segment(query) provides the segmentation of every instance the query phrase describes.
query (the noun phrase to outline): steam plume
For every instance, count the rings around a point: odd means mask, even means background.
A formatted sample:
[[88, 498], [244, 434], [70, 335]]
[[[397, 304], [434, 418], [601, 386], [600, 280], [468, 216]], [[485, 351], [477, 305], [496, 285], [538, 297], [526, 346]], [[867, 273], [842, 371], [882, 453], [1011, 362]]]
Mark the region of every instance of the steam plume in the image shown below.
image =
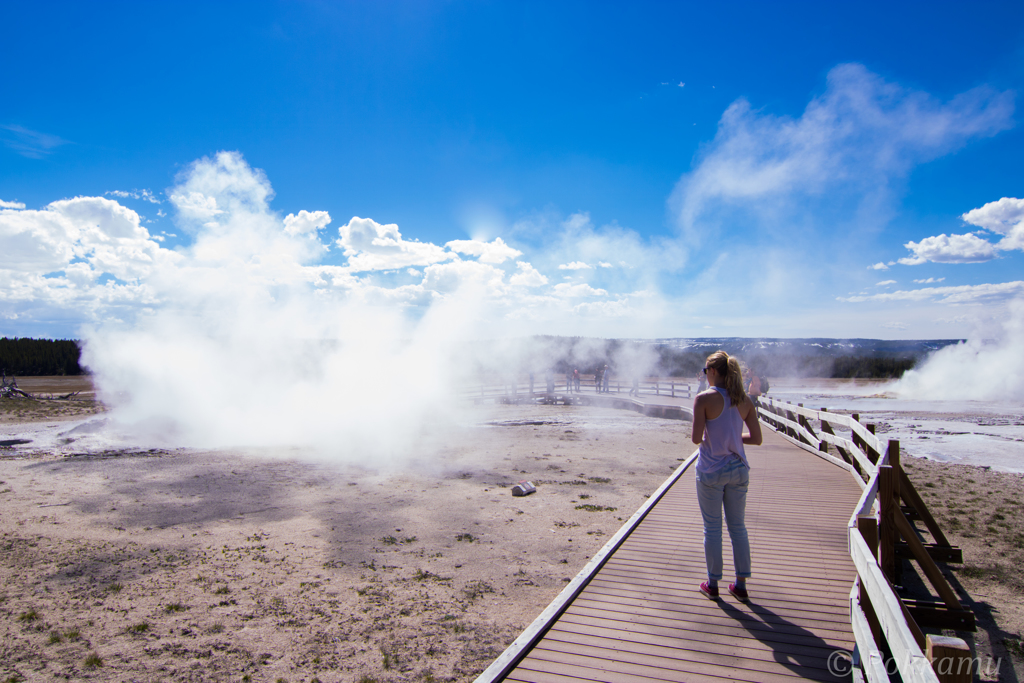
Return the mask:
[[905, 398], [926, 398], [948, 400], [1018, 401], [1024, 398], [1024, 298], [1011, 301], [1007, 309], [1009, 314], [990, 338], [980, 329], [967, 342], [944, 348], [934, 353], [918, 368], [907, 372], [893, 387], [896, 394]]

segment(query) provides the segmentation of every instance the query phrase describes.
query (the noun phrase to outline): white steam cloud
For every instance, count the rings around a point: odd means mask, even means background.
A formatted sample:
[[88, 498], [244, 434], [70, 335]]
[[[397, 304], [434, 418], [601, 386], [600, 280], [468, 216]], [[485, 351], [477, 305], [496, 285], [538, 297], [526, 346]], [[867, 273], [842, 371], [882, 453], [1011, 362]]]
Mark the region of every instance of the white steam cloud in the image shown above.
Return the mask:
[[[84, 360], [95, 376], [102, 400], [112, 406], [111, 420], [134, 438], [185, 446], [311, 449], [326, 456], [382, 465], [388, 458], [428, 447], [430, 435], [450, 424], [453, 392], [458, 375], [452, 344], [469, 335], [479, 297], [473, 289], [454, 287], [413, 322], [396, 306], [374, 306], [326, 284], [331, 268], [312, 265], [323, 253], [323, 244], [308, 238], [330, 222], [326, 212], [301, 212], [281, 220], [267, 207], [272, 192], [266, 178], [234, 153], [193, 163], [169, 197], [196, 236], [193, 244], [160, 265], [155, 258], [145, 281], [159, 305], [130, 324], [106, 323], [86, 330]], [[355, 218], [341, 229], [346, 250], [411, 262], [397, 229]], [[103, 198], [92, 203], [52, 204], [52, 210], [79, 223], [88, 222], [88, 212], [110, 211]], [[124, 239], [133, 239], [140, 229], [130, 211], [122, 216]]]
[[1018, 298], [1008, 305], [1009, 317], [1005, 319], [993, 330], [979, 330], [966, 342], [944, 348], [934, 353], [918, 368], [907, 372], [891, 389], [902, 398], [952, 400], [971, 400], [1007, 402], [1024, 400], [1024, 299]]

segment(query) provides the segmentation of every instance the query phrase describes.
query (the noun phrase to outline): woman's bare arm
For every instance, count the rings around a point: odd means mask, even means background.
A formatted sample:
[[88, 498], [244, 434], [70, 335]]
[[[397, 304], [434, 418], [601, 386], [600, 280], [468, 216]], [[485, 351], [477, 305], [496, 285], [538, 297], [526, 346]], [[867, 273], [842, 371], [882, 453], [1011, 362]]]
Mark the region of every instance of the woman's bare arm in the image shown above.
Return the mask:
[[743, 443], [747, 445], [761, 445], [763, 439], [760, 424], [758, 417], [757, 410], [752, 401], [748, 398], [741, 404], [740, 409], [741, 415], [749, 431], [749, 435], [744, 435], [742, 438]]
[[691, 440], [695, 444], [699, 445], [702, 441], [705, 428], [706, 416], [705, 410], [706, 402], [706, 396], [702, 394], [698, 394], [694, 401], [693, 414], [693, 420]]

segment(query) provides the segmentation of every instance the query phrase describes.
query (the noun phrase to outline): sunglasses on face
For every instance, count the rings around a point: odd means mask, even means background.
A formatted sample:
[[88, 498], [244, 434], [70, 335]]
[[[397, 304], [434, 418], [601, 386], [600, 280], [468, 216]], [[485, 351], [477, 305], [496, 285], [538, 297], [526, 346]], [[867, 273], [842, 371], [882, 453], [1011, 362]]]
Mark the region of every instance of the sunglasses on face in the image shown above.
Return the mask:
[[709, 368], [708, 367], [704, 367], [703, 369], [703, 373], [706, 375], [708, 371]]

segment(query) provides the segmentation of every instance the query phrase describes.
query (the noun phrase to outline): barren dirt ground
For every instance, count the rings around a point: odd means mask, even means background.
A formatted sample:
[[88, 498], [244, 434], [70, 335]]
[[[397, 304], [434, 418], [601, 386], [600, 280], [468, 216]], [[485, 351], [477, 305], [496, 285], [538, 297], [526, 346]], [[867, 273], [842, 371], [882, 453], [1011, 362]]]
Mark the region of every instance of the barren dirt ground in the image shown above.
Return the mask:
[[[641, 417], [631, 412], [572, 407], [492, 406], [481, 409], [468, 428], [439, 453], [388, 474], [295, 459], [268, 459], [220, 451], [110, 451], [100, 455], [60, 454], [4, 441], [23, 422], [60, 422], [103, 410], [87, 397], [76, 402], [0, 403], [0, 630], [0, 681], [89, 679], [107, 681], [468, 681], [486, 667], [533, 619], [690, 451], [689, 423]], [[966, 563], [948, 572], [963, 599], [977, 612], [979, 632], [964, 636], [981, 655], [1003, 660], [999, 671], [980, 680], [1022, 681], [1024, 601], [1019, 569], [1024, 563], [1024, 476], [905, 457], [906, 468], [953, 543], [964, 547]], [[536, 495], [514, 499], [509, 486], [524, 478], [539, 485]], [[67, 384], [41, 383], [60, 394]]]
[[[431, 460], [388, 475], [303, 461], [254, 459], [241, 454], [189, 451], [109, 452], [99, 456], [54, 455], [17, 444], [0, 450], [0, 607], [4, 634], [0, 652], [0, 680], [94, 679], [108, 681], [334, 681], [471, 680], [519, 634], [691, 450], [686, 423], [647, 418], [628, 412], [573, 407], [487, 407], [477, 424]], [[538, 484], [537, 494], [512, 498], [510, 486], [523, 478]]]

